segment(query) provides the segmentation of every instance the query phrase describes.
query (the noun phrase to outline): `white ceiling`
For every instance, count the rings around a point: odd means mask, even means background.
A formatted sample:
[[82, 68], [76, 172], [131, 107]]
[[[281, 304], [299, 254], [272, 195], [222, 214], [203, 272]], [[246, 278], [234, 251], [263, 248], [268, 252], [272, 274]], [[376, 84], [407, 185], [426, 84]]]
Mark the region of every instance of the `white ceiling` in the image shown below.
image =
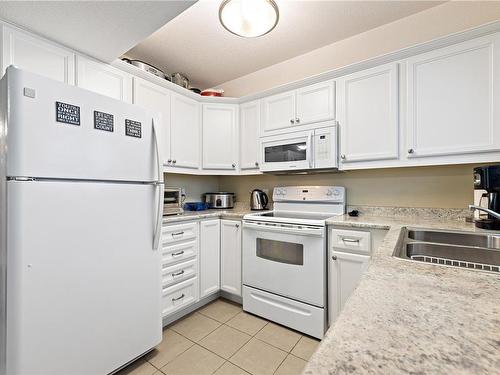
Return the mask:
[[202, 89], [214, 86], [310, 51], [443, 3], [443, 1], [310, 1], [276, 0], [280, 10], [280, 20], [275, 30], [261, 38], [247, 39], [238, 37], [226, 31], [220, 24], [218, 18], [218, 10], [221, 0], [201, 0], [126, 53], [128, 57], [145, 61], [169, 73], [184, 72], [190, 79], [192, 85]]
[[111, 62], [164, 25], [190, 6], [196, 2], [189, 0], [180, 1], [0, 1], [0, 18], [20, 26], [59, 43], [107, 62]]

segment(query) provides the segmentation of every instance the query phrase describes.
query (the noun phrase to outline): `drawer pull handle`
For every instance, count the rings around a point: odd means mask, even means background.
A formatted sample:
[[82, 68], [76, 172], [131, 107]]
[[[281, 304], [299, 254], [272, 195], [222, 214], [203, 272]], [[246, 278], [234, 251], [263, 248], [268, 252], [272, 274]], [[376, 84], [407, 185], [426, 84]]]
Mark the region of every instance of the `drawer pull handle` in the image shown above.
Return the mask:
[[179, 276], [183, 274], [184, 274], [184, 272], [186, 271], [182, 270], [178, 272], [176, 272], [171, 274], [173, 278], [174, 277]]
[[184, 250], [174, 253], [172, 253], [172, 256], [179, 256], [184, 254]]
[[182, 231], [180, 232], [172, 233], [171, 235], [173, 236], [171, 237], [176, 236], [183, 235], [184, 233], [184, 231]]
[[342, 238], [343, 243], [344, 242], [351, 243], [358, 243], [359, 245], [360, 240], [358, 239]]
[[174, 298], [172, 298], [172, 302], [174, 302], [184, 298], [185, 297], [184, 293], [182, 294], [178, 297]]

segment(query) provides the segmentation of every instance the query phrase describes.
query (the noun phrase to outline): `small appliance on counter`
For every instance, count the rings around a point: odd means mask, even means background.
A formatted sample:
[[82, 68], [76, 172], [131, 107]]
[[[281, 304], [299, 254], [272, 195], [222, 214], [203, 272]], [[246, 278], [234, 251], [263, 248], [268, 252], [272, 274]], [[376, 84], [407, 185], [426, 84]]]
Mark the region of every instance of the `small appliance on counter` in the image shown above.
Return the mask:
[[[491, 230], [500, 230], [500, 165], [494, 165], [488, 166], [474, 168], [474, 190], [485, 190], [481, 197], [481, 201], [476, 205], [471, 205], [470, 208], [481, 211], [479, 216], [480, 218], [475, 220], [476, 227]], [[487, 209], [482, 206], [482, 200], [486, 198], [487, 204]]]
[[182, 214], [184, 211], [182, 207], [183, 205], [183, 201], [182, 188], [176, 187], [165, 187], [164, 193], [163, 214], [165, 216]]
[[235, 200], [235, 194], [228, 192], [217, 192], [213, 193], [205, 193], [205, 201], [208, 205], [209, 208], [226, 209], [233, 208]]
[[268, 205], [269, 201], [268, 197], [266, 193], [259, 189], [254, 189], [251, 193], [251, 194], [250, 202], [251, 210], [266, 210]]

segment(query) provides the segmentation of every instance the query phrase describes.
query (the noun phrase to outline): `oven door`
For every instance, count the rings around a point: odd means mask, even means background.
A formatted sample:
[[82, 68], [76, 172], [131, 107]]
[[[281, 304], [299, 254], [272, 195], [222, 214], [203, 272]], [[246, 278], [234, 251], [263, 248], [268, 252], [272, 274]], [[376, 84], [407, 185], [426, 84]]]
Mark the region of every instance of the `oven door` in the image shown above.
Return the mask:
[[305, 131], [303, 132], [296, 132], [285, 135], [265, 137], [261, 138], [261, 162], [260, 171], [276, 171], [299, 170], [313, 168], [312, 151], [312, 131]]
[[244, 221], [243, 228], [243, 284], [249, 286], [320, 307], [325, 307], [325, 262], [326, 252], [325, 227], [319, 227]]

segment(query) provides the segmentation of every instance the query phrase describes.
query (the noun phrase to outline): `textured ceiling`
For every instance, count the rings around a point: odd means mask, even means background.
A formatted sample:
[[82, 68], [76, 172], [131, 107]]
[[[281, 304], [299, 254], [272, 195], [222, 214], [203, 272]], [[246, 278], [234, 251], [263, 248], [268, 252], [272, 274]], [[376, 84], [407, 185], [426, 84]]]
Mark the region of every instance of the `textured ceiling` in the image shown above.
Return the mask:
[[247, 39], [238, 37], [226, 31], [220, 24], [218, 18], [218, 10], [221, 0], [201, 0], [126, 53], [128, 57], [145, 61], [169, 73], [183, 72], [190, 78], [192, 85], [204, 89], [236, 78], [310, 51], [443, 3], [443, 1], [306, 1], [276, 0], [280, 10], [280, 20], [275, 30], [261, 38]]
[[107, 62], [111, 62], [132, 47], [150, 35], [193, 4], [195, 1], [185, 0], [181, 1], [0, 1], [0, 18], [20, 26], [73, 49], [90, 55]]

